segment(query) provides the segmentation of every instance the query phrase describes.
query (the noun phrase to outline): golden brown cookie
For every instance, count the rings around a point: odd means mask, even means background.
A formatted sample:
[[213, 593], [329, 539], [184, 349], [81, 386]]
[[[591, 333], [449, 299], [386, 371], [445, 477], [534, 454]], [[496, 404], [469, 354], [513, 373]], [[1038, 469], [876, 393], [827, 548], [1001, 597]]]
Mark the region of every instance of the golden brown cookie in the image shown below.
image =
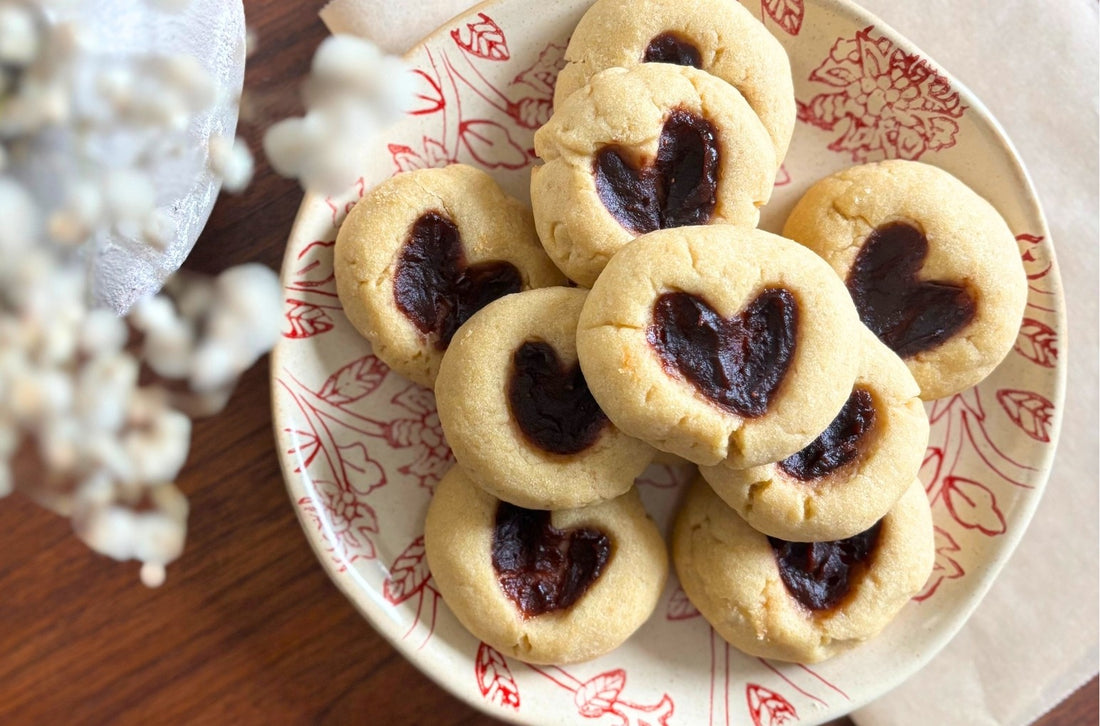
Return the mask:
[[500, 501], [477, 487], [457, 465], [440, 481], [429, 506], [425, 528], [425, 553], [437, 588], [460, 622], [475, 636], [505, 654], [530, 663], [569, 663], [592, 659], [617, 647], [645, 622], [657, 604], [667, 576], [668, 563], [664, 541], [633, 488], [622, 496], [587, 508], [551, 511], [523, 509]]
[[574, 31], [564, 56], [568, 63], [558, 76], [554, 100], [557, 107], [569, 95], [586, 84], [594, 73], [613, 67], [628, 68], [644, 62], [658, 62], [695, 67], [720, 78], [738, 89], [761, 120], [774, 145], [776, 168], [783, 161], [794, 129], [796, 108], [790, 64], [786, 52], [776, 38], [748, 10], [735, 0], [598, 0], [584, 15]]
[[624, 494], [650, 462], [656, 450], [616, 429], [593, 399], [578, 364], [576, 354], [576, 323], [588, 291], [582, 289], [554, 287], [508, 295], [486, 306], [459, 329], [443, 359], [436, 383], [436, 400], [444, 434], [458, 462], [478, 485], [497, 497], [515, 505], [535, 509], [561, 509], [588, 505]]
[[638, 235], [654, 230], [693, 225], [725, 223], [756, 227], [760, 208], [770, 197], [775, 174], [774, 147], [759, 119], [738, 91], [719, 79], [695, 68], [656, 63], [638, 65], [628, 70], [612, 68], [592, 76], [588, 85], [562, 102], [548, 123], [535, 133], [535, 151], [545, 163], [532, 169], [531, 195], [536, 227], [547, 253], [568, 277], [584, 287], [591, 287], [611, 256]]
[[527, 289], [562, 284], [565, 280], [545, 255], [535, 234], [529, 211], [518, 201], [506, 195], [489, 175], [472, 167], [456, 164], [444, 168], [419, 170], [401, 174], [384, 181], [355, 205], [340, 228], [335, 247], [334, 269], [340, 301], [350, 321], [372, 344], [374, 353], [393, 369], [420, 384], [432, 387], [443, 352], [455, 331], [473, 312], [503, 295]]
[[807, 447], [781, 461], [741, 470], [721, 466], [701, 468], [701, 473], [717, 494], [754, 528], [770, 536], [801, 542], [839, 540], [859, 534], [881, 519], [916, 478], [928, 443], [929, 425], [917, 385], [904, 362], [864, 327], [861, 336], [861, 361], [859, 374], [847, 402], [827, 429]]
[[675, 523], [672, 538], [674, 564], [686, 595], [715, 630], [733, 646], [753, 656], [808, 663], [821, 661], [853, 647], [879, 633], [922, 587], [932, 569], [935, 554], [931, 511], [922, 485], [916, 479], [880, 523], [852, 538], [830, 543], [793, 543], [771, 539], [757, 531], [723, 503], [701, 477], [691, 487]]
[[846, 283], [864, 323], [905, 360], [921, 388], [922, 399], [933, 400], [965, 390], [983, 380], [1013, 348], [1026, 303], [1027, 281], [1013, 233], [993, 206], [949, 173], [921, 162], [893, 160], [849, 168], [817, 182], [798, 203], [784, 226], [784, 235], [802, 243], [825, 258]]
[[833, 420], [849, 396], [859, 363], [860, 324], [850, 299], [839, 280], [819, 257], [793, 242], [763, 231], [725, 225], [660, 230], [635, 240], [612, 259], [587, 298], [578, 324], [577, 347], [583, 373], [597, 402], [621, 431], [701, 465], [752, 466], [785, 458], [807, 445]]

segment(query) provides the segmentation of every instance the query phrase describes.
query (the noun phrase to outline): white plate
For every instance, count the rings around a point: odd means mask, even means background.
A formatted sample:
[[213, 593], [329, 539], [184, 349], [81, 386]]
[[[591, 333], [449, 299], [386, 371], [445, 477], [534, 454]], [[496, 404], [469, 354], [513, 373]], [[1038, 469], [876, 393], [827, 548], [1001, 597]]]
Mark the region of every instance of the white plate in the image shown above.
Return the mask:
[[[761, 227], [776, 231], [800, 194], [816, 179], [848, 165], [883, 158], [919, 158], [957, 175], [996, 206], [1016, 233], [1031, 283], [1029, 304], [1016, 348], [992, 376], [975, 389], [930, 405], [931, 439], [922, 476], [933, 505], [937, 542], [936, 568], [924, 590], [876, 640], [814, 668], [750, 658], [724, 644], [687, 602], [673, 577], [652, 619], [624, 646], [599, 660], [566, 668], [528, 666], [479, 643], [459, 625], [434, 588], [423, 557], [423, 519], [433, 485], [452, 462], [438, 422], [431, 393], [388, 371], [344, 318], [335, 293], [331, 254], [337, 226], [362, 192], [398, 171], [459, 161], [485, 167], [514, 195], [526, 200], [533, 130], [548, 118], [554, 78], [570, 31], [592, 0], [497, 0], [477, 7], [433, 34], [410, 54], [421, 84], [419, 107], [383, 138], [362, 177], [343, 198], [306, 197], [292, 231], [283, 268], [287, 327], [272, 360], [274, 422], [287, 486], [308, 538], [332, 578], [377, 629], [422, 670], [463, 700], [500, 718], [525, 723], [665, 724], [814, 723], [841, 715], [888, 691], [928, 661], [965, 622], [1020, 539], [1040, 498], [1055, 449], [1065, 377], [1063, 298], [1048, 232], [1029, 180], [1000, 128], [977, 100], [900, 35], [860, 9], [840, 0], [743, 0], [785, 45], [791, 59], [801, 120]], [[649, 511], [667, 529], [685, 472], [654, 466], [639, 481]], [[888, 89], [916, 86], [917, 99], [881, 105]]]

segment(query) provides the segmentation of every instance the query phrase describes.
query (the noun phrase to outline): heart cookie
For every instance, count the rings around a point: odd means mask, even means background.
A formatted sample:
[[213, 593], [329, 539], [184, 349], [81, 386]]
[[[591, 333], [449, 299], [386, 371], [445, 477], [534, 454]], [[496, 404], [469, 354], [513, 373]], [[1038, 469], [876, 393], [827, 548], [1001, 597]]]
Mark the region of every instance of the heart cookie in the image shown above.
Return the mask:
[[534, 509], [576, 508], [613, 498], [630, 489], [635, 479], [649, 464], [656, 452], [649, 446], [614, 427], [593, 397], [577, 361], [575, 327], [588, 292], [578, 288], [552, 287], [507, 296], [483, 308], [460, 329], [443, 358], [436, 383], [436, 399], [441, 425], [456, 459], [478, 485], [496, 497], [513, 504]]
[[717, 494], [754, 528], [770, 536], [801, 542], [845, 539], [863, 531], [882, 517], [917, 477], [928, 441], [929, 422], [919, 395], [920, 390], [903, 361], [864, 327], [859, 338], [860, 364], [858, 376], [841, 411], [812, 443], [780, 461], [737, 470], [726, 466], [701, 467], [700, 472]]
[[988, 202], [948, 172], [920, 162], [893, 160], [849, 168], [815, 183], [799, 201], [784, 226], [784, 235], [809, 247], [827, 260], [847, 285], [864, 323], [906, 361], [926, 401], [948, 396], [979, 383], [1005, 358], [1016, 340], [1027, 297], [1027, 279], [1012, 230]]
[[356, 204], [342, 224], [335, 244], [334, 269], [340, 302], [351, 323], [372, 343], [373, 352], [393, 369], [420, 384], [432, 388], [441, 358], [457, 328], [477, 310], [506, 293], [564, 283], [564, 279], [544, 253], [534, 231], [530, 213], [519, 201], [507, 196], [490, 176], [472, 167], [456, 164], [444, 168], [419, 170], [397, 175], [379, 185]]
[[544, 164], [532, 169], [531, 189], [532, 207], [538, 234], [549, 256], [571, 280], [590, 288], [612, 255], [640, 234], [654, 230], [706, 224], [733, 224], [754, 227], [759, 220], [759, 209], [770, 197], [776, 169], [772, 144], [762, 124], [740, 93], [727, 83], [695, 68], [657, 63], [636, 65], [631, 69], [612, 68], [592, 76], [586, 88], [560, 103], [549, 121], [534, 134], [535, 151]]
[[845, 287], [823, 260], [797, 244], [766, 232], [727, 225], [660, 230], [640, 237], [616, 254], [595, 284], [584, 305], [577, 328], [577, 350], [584, 375], [597, 402], [620, 431], [698, 464], [747, 467], [783, 459], [811, 443], [833, 420], [848, 398], [859, 366], [860, 323]]
[[585, 85], [594, 74], [612, 67], [630, 68], [641, 63], [666, 63], [700, 69], [736, 87], [760, 119], [772, 142], [774, 166], [778, 167], [784, 157], [793, 132], [796, 116], [795, 97], [789, 60], [781, 44], [751, 12], [735, 0], [631, 0], [597, 0], [582, 18], [573, 33], [565, 53], [567, 64], [558, 76], [554, 97], [555, 107], [560, 106], [568, 96]]
[[687, 596], [720, 636], [744, 652], [759, 657], [806, 663], [818, 662], [850, 649], [880, 632], [921, 588], [931, 572], [935, 556], [931, 510], [921, 482], [913, 480], [887, 514], [865, 530], [843, 540], [816, 542], [788, 542], [761, 534], [719, 499], [712, 489], [700, 478], [690, 487], [673, 527], [672, 544], [674, 566]]
[[477, 486], [457, 465], [439, 482], [428, 508], [424, 534], [426, 557], [436, 587], [459, 621], [475, 636], [501, 652], [527, 662], [564, 664], [595, 658], [617, 647], [645, 622], [655, 608], [667, 578], [668, 562], [664, 540], [655, 524], [647, 516], [636, 490], [590, 507], [538, 512], [503, 503]]

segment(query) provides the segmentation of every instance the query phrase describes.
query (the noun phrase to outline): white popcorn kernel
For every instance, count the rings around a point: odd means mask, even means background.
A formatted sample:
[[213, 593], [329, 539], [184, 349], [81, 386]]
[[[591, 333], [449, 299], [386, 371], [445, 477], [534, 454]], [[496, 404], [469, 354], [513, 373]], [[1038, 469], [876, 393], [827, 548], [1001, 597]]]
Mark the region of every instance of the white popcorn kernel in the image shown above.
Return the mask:
[[0, 181], [0, 218], [3, 222], [0, 226], [0, 252], [6, 255], [26, 249], [37, 241], [40, 228], [40, 213], [37, 205], [32, 197], [22, 185], [7, 176], [1, 176]]
[[102, 308], [89, 311], [82, 324], [78, 343], [80, 351], [88, 356], [113, 354], [121, 350], [128, 340], [129, 334], [125, 322], [111, 311]]
[[179, 324], [179, 320], [172, 302], [164, 296], [157, 295], [138, 302], [131, 311], [129, 318], [130, 322], [143, 333], [150, 334], [173, 328]]
[[13, 479], [11, 469], [7, 460], [0, 460], [0, 499], [8, 496], [13, 490]]
[[121, 428], [127, 417], [126, 403], [135, 390], [138, 378], [138, 363], [131, 356], [116, 354], [98, 356], [87, 363], [78, 371], [74, 410], [89, 430], [94, 431], [114, 432]]
[[319, 115], [307, 113], [305, 117], [284, 119], [270, 126], [265, 133], [263, 139], [264, 151], [275, 171], [281, 175], [292, 178], [298, 177], [305, 166], [310, 155], [326, 141], [326, 131], [323, 121]]
[[24, 423], [39, 422], [71, 409], [73, 397], [73, 385], [71, 379], [61, 371], [49, 369], [39, 370], [27, 369], [13, 381], [13, 390], [9, 405], [9, 409], [16, 420]]
[[154, 209], [143, 219], [141, 234], [144, 241], [159, 251], [165, 250], [175, 236], [177, 229], [176, 224], [168, 213], [160, 209]]
[[231, 192], [238, 192], [243, 190], [251, 180], [254, 169], [254, 161], [250, 151], [244, 141], [239, 138], [231, 140], [221, 136], [211, 137], [209, 148], [211, 170], [222, 178], [224, 190]]
[[122, 444], [134, 467], [134, 476], [141, 481], [160, 481], [174, 479], [185, 462], [190, 445], [191, 421], [187, 416], [169, 408], [152, 392], [144, 389], [134, 396], [130, 413], [130, 423], [134, 427], [122, 436]]
[[141, 581], [146, 587], [153, 588], [157, 588], [163, 585], [166, 580], [166, 570], [164, 564], [146, 562], [141, 566], [139, 577]]
[[11, 3], [0, 4], [0, 63], [21, 66], [30, 65], [37, 57], [41, 48], [41, 34], [36, 19], [28, 7]]
[[189, 380], [191, 388], [195, 391], [201, 393], [209, 392], [231, 384], [240, 372], [235, 364], [235, 355], [226, 345], [212, 341], [208, 341], [200, 345], [192, 361]]
[[194, 336], [189, 326], [178, 320], [175, 324], [164, 328], [151, 330], [147, 334], [143, 349], [144, 358], [152, 370], [162, 377], [173, 379], [183, 378], [187, 376], [194, 345]]

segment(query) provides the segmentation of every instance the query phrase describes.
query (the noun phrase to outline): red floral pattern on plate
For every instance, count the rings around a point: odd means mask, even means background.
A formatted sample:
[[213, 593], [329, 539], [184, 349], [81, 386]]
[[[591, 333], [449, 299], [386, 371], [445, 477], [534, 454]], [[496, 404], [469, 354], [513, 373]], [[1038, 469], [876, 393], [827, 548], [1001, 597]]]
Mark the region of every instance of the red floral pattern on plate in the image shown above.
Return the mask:
[[798, 101], [798, 116], [801, 121], [827, 130], [842, 132], [829, 146], [830, 150], [850, 154], [852, 160], [858, 163], [894, 158], [916, 160], [929, 151], [937, 151], [954, 146], [959, 128], [958, 122], [965, 110], [958, 95], [944, 78], [923, 59], [899, 48], [887, 37], [874, 35], [872, 25], [847, 38], [838, 38], [827, 57], [811, 74], [808, 80], [831, 87], [805, 102]]

